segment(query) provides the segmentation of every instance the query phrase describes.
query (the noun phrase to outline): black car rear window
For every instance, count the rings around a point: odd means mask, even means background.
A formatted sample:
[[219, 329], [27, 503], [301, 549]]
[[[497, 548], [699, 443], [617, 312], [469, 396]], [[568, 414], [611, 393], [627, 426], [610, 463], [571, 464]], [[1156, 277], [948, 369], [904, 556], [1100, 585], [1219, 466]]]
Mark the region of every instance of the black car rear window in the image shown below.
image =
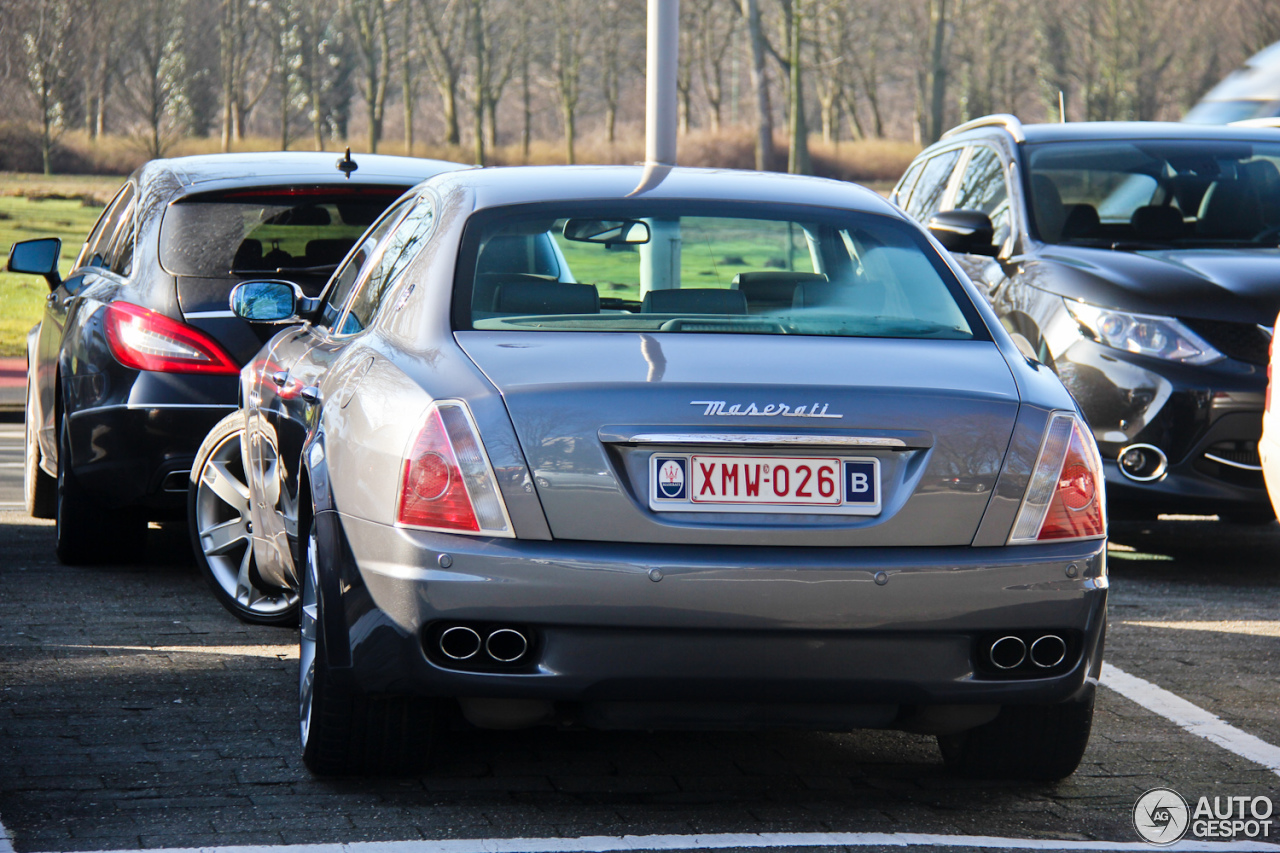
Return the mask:
[[212, 277], [299, 272], [325, 275], [334, 270], [364, 231], [408, 187], [307, 187], [281, 190], [243, 190], [187, 197], [171, 204], [162, 219], [160, 235], [160, 261], [165, 270], [174, 275]]

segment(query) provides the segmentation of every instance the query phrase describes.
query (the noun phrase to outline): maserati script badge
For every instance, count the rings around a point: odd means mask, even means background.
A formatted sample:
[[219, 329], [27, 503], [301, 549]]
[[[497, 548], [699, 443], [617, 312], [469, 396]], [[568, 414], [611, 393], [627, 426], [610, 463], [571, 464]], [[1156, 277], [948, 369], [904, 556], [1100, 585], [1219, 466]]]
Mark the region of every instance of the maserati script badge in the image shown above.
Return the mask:
[[691, 401], [691, 405], [706, 407], [703, 416], [774, 416], [839, 419], [843, 418], [843, 414], [827, 414], [829, 404], [822, 404], [820, 408], [818, 403], [794, 407], [784, 404], [768, 404], [760, 408], [753, 402], [744, 406], [738, 402], [726, 409], [726, 401]]

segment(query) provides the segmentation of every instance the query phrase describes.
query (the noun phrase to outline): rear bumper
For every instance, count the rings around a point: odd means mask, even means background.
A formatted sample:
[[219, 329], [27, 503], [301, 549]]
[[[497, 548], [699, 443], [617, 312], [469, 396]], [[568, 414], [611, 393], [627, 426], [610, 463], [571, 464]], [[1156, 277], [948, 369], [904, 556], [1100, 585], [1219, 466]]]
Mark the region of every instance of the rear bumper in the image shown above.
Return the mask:
[[237, 378], [192, 376], [140, 373], [129, 386], [120, 388], [121, 400], [101, 401], [96, 405], [71, 410], [68, 419], [72, 470], [79, 484], [95, 499], [114, 507], [140, 508], [159, 519], [185, 511], [189, 472], [202, 439], [216, 423], [236, 408]]
[[[554, 541], [493, 540], [405, 531], [324, 511], [317, 519], [322, 548], [336, 575], [324, 593], [326, 614], [343, 614], [324, 629], [350, 682], [369, 692], [409, 692], [442, 697], [518, 698], [574, 703], [743, 703], [915, 707], [932, 705], [1050, 703], [1082, 698], [1093, 690], [1101, 657], [1107, 590], [1104, 541], [1026, 547], [870, 549], [646, 546]], [[441, 625], [518, 626], [532, 638], [532, 650], [521, 666], [505, 671], [465, 671], [427, 652]], [[1049, 673], [993, 674], [978, 659], [984, 637], [1054, 631], [1072, 637], [1070, 659]]]

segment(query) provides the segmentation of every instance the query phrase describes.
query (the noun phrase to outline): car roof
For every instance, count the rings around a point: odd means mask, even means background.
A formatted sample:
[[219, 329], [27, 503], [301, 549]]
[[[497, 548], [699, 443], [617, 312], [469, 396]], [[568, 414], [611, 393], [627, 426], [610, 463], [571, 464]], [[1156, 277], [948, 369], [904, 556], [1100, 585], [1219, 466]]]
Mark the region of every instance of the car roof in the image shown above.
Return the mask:
[[529, 166], [488, 168], [440, 175], [428, 184], [443, 194], [460, 188], [474, 192], [476, 209], [529, 203], [567, 201], [605, 201], [626, 199], [751, 202], [805, 205], [871, 212], [901, 218], [901, 213], [873, 191], [851, 183], [812, 177], [756, 171], [676, 167], [610, 166]]
[[1280, 142], [1280, 134], [1274, 129], [1213, 125], [1199, 125], [1169, 122], [1134, 122], [1082, 122], [1026, 124], [1021, 126], [1027, 143], [1143, 139], [1170, 140], [1224, 140]]
[[207, 191], [221, 188], [271, 186], [300, 181], [334, 183], [412, 185], [445, 171], [470, 168], [462, 164], [430, 159], [370, 154], [352, 154], [351, 158], [358, 167], [348, 177], [337, 167], [343, 156], [340, 152], [257, 152], [198, 155], [149, 161], [134, 174], [141, 180], [155, 180], [162, 174], [188, 192], [192, 190]]

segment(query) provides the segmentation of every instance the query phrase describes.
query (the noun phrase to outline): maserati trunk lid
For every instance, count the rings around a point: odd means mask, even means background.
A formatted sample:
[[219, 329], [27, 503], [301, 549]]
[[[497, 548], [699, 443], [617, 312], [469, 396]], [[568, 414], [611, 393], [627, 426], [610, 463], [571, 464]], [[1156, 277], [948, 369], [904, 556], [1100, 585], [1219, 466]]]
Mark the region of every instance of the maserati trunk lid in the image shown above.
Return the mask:
[[1011, 371], [992, 342], [747, 335], [460, 331], [456, 339], [503, 396], [553, 536], [557, 539], [712, 545], [743, 544], [794, 546], [956, 546], [973, 541], [1013, 432], [1019, 401]]

